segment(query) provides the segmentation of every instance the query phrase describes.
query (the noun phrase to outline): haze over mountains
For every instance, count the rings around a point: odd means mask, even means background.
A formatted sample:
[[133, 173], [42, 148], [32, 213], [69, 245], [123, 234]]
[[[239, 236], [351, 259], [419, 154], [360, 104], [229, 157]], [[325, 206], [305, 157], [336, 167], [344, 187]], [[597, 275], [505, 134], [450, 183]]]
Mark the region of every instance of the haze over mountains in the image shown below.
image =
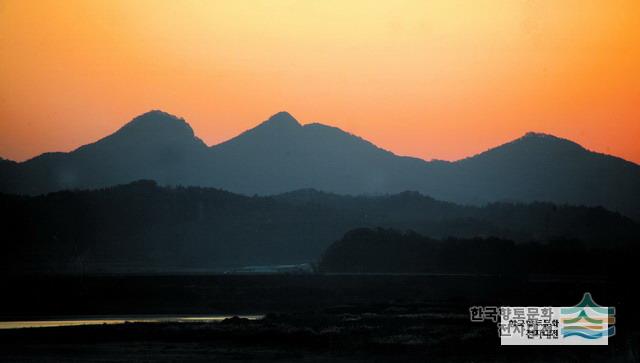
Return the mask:
[[336, 128], [316, 123], [302, 125], [286, 112], [276, 114], [256, 127], [226, 142], [209, 147], [196, 137], [192, 129], [184, 120], [160, 111], [151, 111], [134, 119], [112, 135], [68, 153], [47, 153], [21, 163], [0, 159], [0, 192], [34, 195], [66, 189], [80, 189], [104, 187], [144, 179], [152, 179], [163, 185], [187, 185], [219, 188], [243, 194], [276, 194], [307, 188], [342, 194], [383, 194], [414, 190], [438, 199], [468, 204], [481, 204], [494, 201], [545, 201], [578, 205], [602, 206], [640, 220], [640, 166], [616, 157], [588, 151], [576, 143], [549, 135], [529, 133], [518, 139], [485, 152], [456, 162], [431, 161], [399, 156], [382, 149], [363, 139]]

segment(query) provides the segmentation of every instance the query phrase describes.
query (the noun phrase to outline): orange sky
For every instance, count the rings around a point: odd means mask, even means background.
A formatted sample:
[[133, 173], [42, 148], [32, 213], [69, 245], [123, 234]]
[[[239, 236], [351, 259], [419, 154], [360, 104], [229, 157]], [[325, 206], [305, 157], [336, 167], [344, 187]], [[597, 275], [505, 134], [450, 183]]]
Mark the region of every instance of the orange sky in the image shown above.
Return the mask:
[[341, 127], [398, 154], [450, 160], [471, 155], [535, 130], [575, 140], [586, 147], [640, 163], [640, 1], [626, 1], [421, 1], [152, 1], [0, 1], [0, 156], [20, 161], [46, 151], [68, 151], [109, 134], [136, 115], [156, 108], [184, 117], [207, 144], [215, 144], [248, 129], [277, 111], [288, 110], [303, 123], [316, 121]]

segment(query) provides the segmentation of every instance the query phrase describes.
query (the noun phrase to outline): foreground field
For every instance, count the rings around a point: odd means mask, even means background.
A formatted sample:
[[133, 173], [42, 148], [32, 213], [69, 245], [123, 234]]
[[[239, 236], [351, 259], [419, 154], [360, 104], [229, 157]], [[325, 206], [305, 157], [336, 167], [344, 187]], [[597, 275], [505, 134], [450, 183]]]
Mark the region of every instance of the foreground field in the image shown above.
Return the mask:
[[[561, 362], [572, 361], [625, 362], [638, 360], [640, 341], [637, 326], [637, 314], [633, 314], [629, 292], [610, 282], [584, 277], [579, 280], [556, 278], [513, 280], [498, 277], [379, 275], [335, 275], [277, 276], [119, 276], [85, 277], [83, 281], [71, 277], [14, 279], [8, 286], [15, 291], [2, 301], [4, 312], [11, 312], [11, 317], [50, 317], [77, 312], [96, 314], [149, 313], [221, 313], [226, 312], [267, 314], [261, 320], [232, 318], [219, 322], [130, 323], [117, 325], [22, 329], [0, 331], [0, 362], [61, 361], [86, 362], [163, 361], [168, 362], [197, 361], [442, 361]], [[585, 288], [604, 304], [616, 305], [619, 331], [607, 347], [500, 347], [495, 323], [470, 323], [468, 310], [471, 305], [510, 304], [575, 304]]]
[[471, 324], [466, 314], [456, 313], [457, 309], [422, 305], [377, 305], [373, 306], [346, 306], [322, 311], [288, 314], [271, 314], [261, 320], [254, 321], [232, 317], [222, 322], [200, 323], [135, 323], [116, 325], [11, 330], [0, 332], [2, 352], [0, 359], [6, 362], [62, 361], [107, 362], [144, 361], [178, 362], [183, 361], [391, 361], [421, 361], [427, 359], [434, 361], [488, 362], [492, 361], [561, 362], [571, 361], [618, 362], [635, 361], [638, 357], [637, 334], [613, 341], [610, 347], [500, 347], [495, 326], [488, 324]]

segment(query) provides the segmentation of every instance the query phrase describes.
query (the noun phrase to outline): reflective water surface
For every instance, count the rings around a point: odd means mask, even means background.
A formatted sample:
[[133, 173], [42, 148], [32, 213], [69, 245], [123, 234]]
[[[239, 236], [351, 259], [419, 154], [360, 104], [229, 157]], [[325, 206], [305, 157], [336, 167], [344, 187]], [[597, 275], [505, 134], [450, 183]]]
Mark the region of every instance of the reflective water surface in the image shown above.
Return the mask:
[[0, 329], [35, 328], [87, 325], [119, 324], [140, 322], [149, 323], [174, 322], [212, 322], [221, 321], [235, 316], [253, 320], [262, 318], [264, 315], [199, 315], [189, 316], [148, 315], [136, 316], [96, 316], [58, 319], [13, 321], [0, 321]]

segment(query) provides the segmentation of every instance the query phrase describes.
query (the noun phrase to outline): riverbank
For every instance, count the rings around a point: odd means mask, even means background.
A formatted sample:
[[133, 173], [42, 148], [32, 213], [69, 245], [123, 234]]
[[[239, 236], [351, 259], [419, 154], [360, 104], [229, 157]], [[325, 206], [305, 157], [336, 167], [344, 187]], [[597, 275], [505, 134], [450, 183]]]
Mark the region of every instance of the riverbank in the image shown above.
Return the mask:
[[0, 360], [7, 362], [67, 361], [98, 362], [155, 361], [165, 362], [244, 361], [275, 362], [305, 361], [336, 362], [371, 361], [514, 362], [563, 362], [567, 361], [620, 362], [632, 361], [638, 357], [638, 334], [612, 338], [609, 347], [501, 347], [495, 325], [490, 323], [471, 323], [467, 314], [456, 307], [435, 305], [375, 305], [341, 306], [321, 310], [286, 314], [270, 314], [262, 319], [254, 320], [235, 318], [214, 322], [129, 323], [118, 325], [82, 326], [4, 330], [0, 332]]
[[[32, 320], [64, 317], [71, 319], [86, 315], [115, 316], [184, 315], [249, 314], [265, 315], [263, 319], [251, 320], [232, 318], [217, 322], [130, 322], [125, 324], [0, 330], [0, 362], [60, 361], [64, 362], [187, 361], [363, 361], [558, 362], [574, 361], [625, 362], [639, 360], [640, 340], [634, 293], [623, 281], [611, 281], [597, 276], [549, 277], [425, 275], [199, 275], [195, 276], [58, 276], [22, 277], [3, 281], [7, 293], [0, 301], [3, 320]], [[469, 311], [470, 306], [572, 306], [578, 302], [584, 292], [590, 292], [599, 304], [616, 307], [616, 334], [605, 347], [500, 347], [496, 324], [470, 322]]]

